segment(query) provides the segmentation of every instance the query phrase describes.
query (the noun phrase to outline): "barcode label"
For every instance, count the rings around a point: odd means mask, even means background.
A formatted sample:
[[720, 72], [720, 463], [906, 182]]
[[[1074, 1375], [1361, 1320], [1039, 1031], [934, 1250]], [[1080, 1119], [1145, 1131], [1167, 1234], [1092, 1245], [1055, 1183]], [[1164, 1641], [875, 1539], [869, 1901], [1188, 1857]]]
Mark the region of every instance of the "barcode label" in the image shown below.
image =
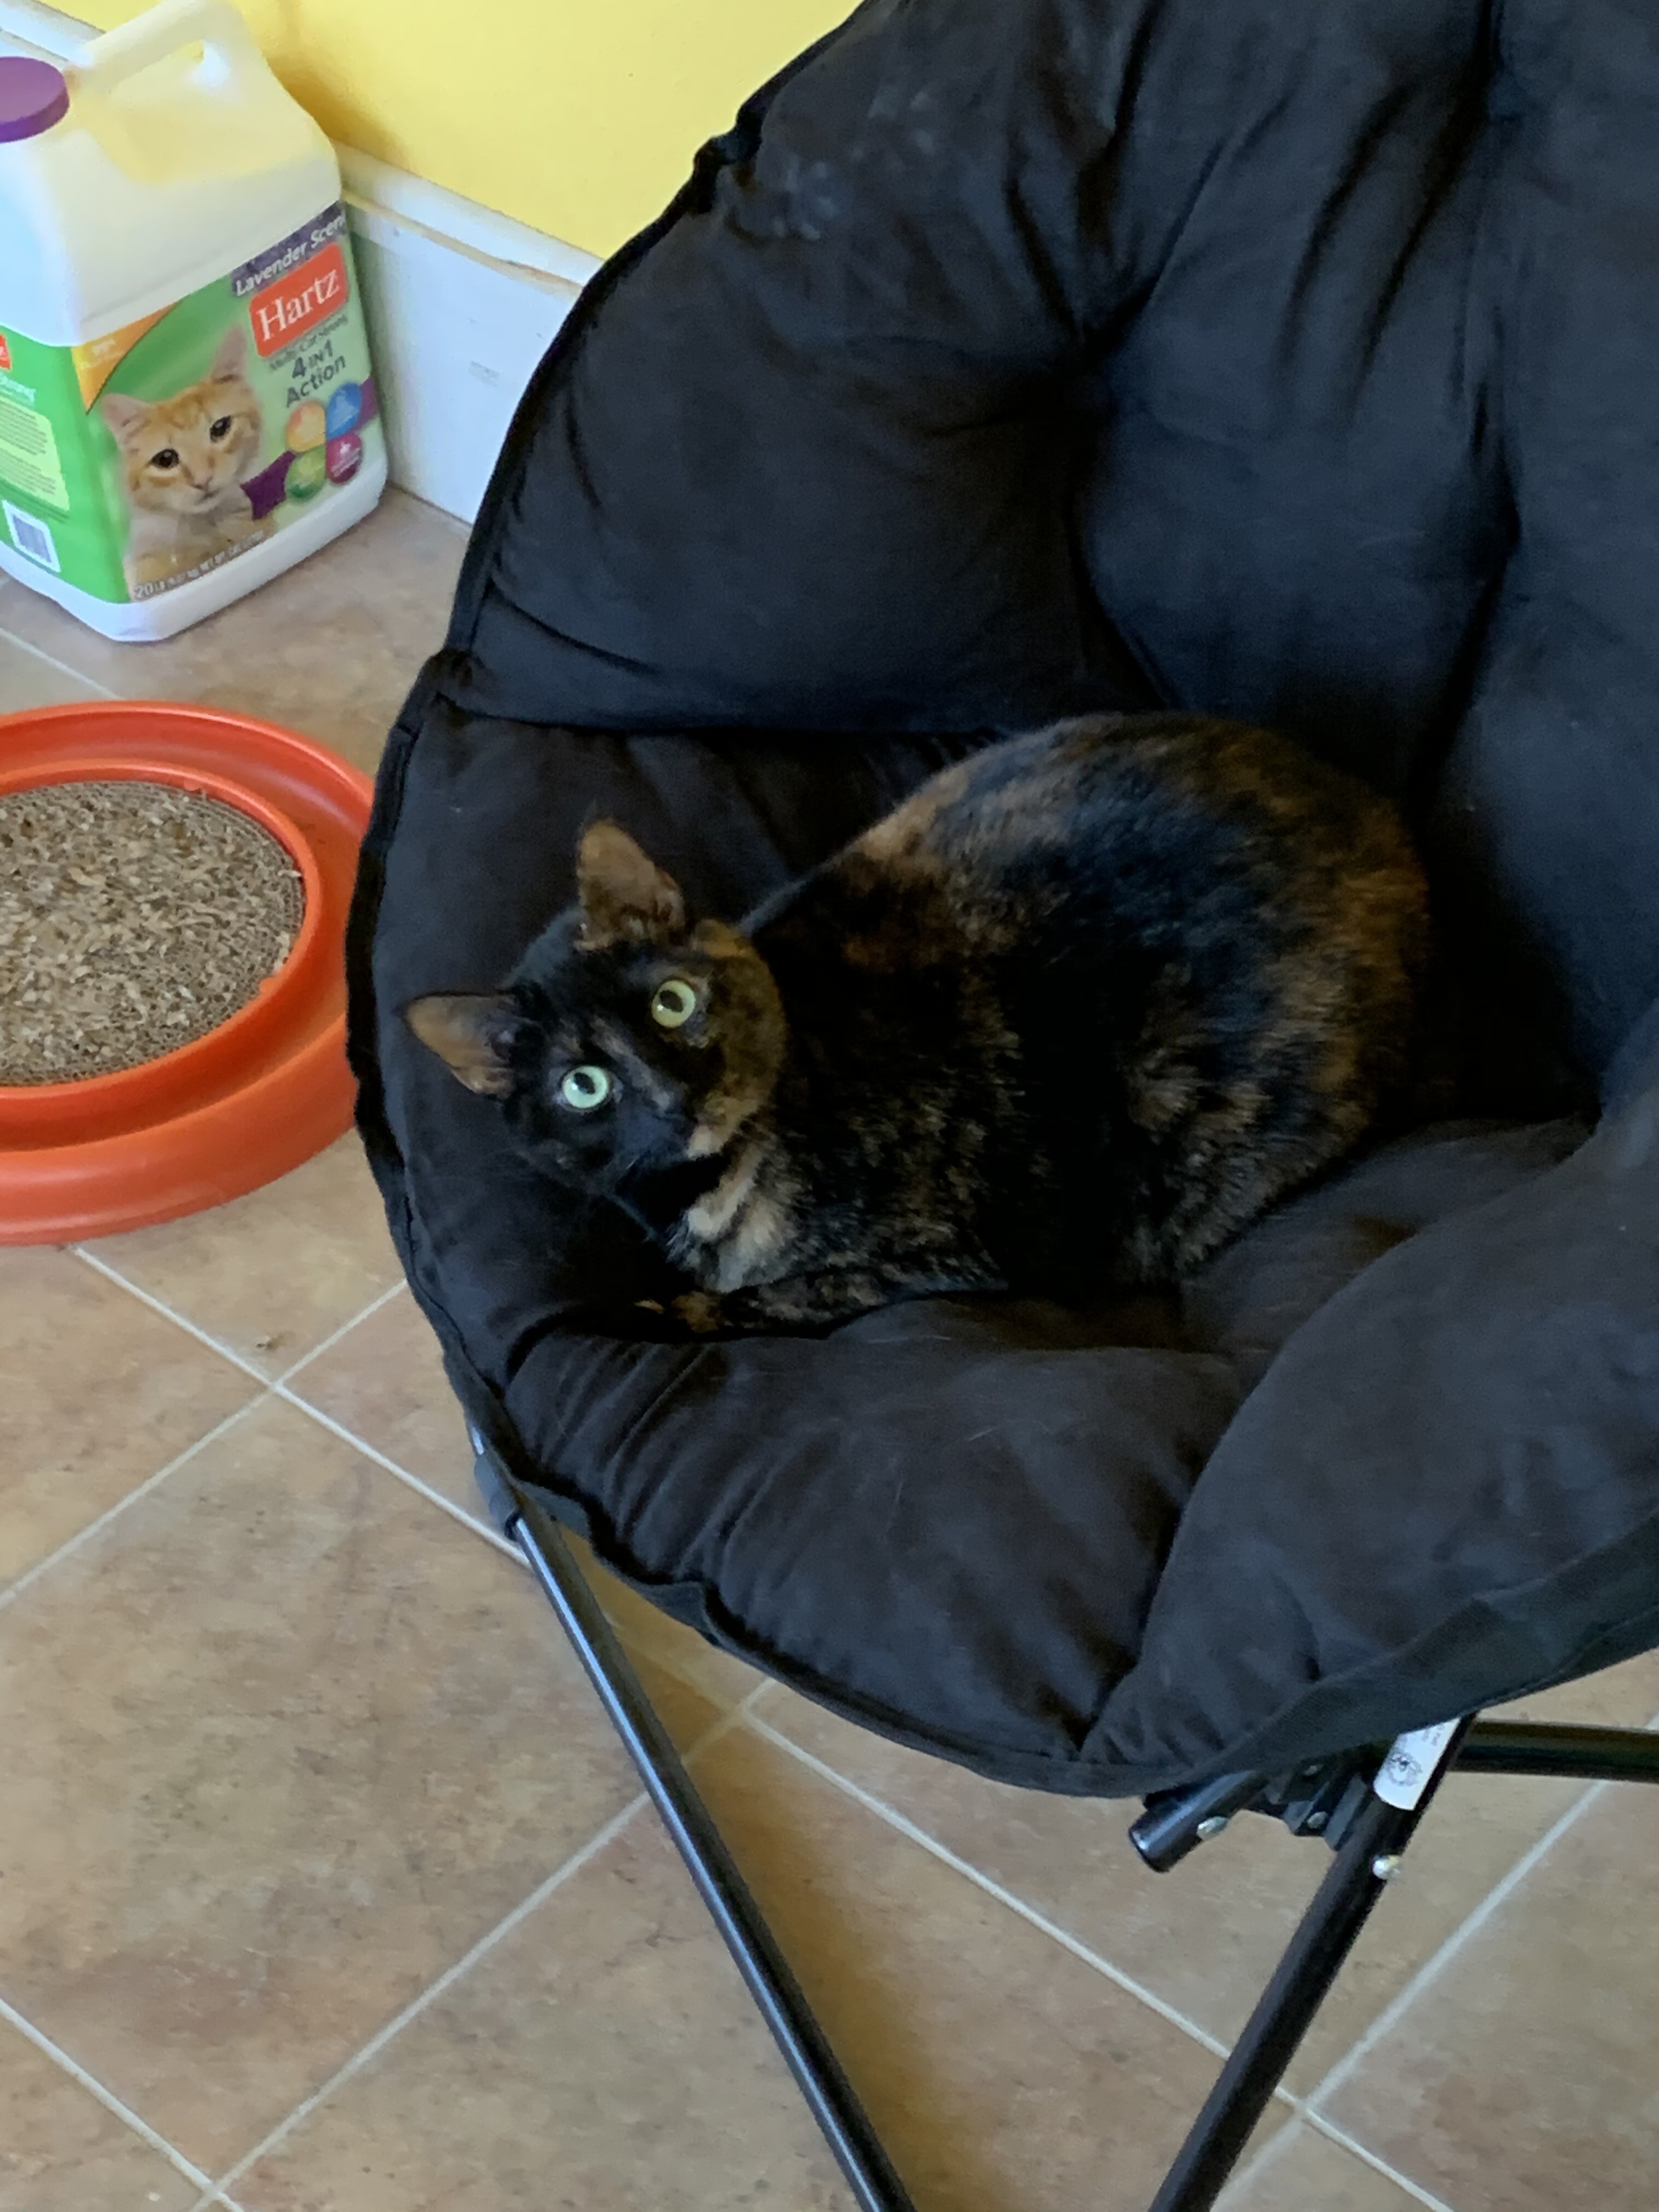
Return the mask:
[[52, 532], [46, 524], [18, 509], [9, 501], [0, 501], [12, 542], [17, 550], [27, 557], [56, 574], [61, 573], [59, 560]]

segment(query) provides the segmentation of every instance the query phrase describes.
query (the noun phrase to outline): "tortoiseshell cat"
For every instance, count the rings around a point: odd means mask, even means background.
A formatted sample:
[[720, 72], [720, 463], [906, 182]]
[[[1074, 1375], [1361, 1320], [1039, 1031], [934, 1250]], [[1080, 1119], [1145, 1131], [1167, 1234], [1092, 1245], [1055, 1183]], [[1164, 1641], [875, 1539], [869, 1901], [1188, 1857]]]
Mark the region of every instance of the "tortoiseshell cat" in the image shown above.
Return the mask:
[[240, 480], [253, 470], [264, 429], [260, 404], [245, 374], [246, 334], [240, 325], [227, 332], [205, 376], [167, 399], [150, 403], [121, 393], [106, 392], [100, 404], [119, 450], [130, 522], [124, 568], [131, 589], [160, 583], [264, 533]]
[[619, 1204], [654, 1234], [696, 1286], [673, 1310], [691, 1329], [788, 1330], [824, 1326], [910, 1294], [998, 1290], [1073, 1297], [1173, 1279], [1364, 1138], [1405, 1078], [1428, 938], [1426, 887], [1402, 826], [1383, 799], [1272, 733], [1195, 716], [1090, 717], [994, 745], [940, 773], [829, 861], [736, 926], [689, 918], [679, 887], [615, 823], [595, 822], [580, 842], [577, 902], [537, 939], [499, 994], [425, 995], [405, 1010], [410, 1025], [468, 1087], [501, 1100], [513, 1138], [547, 1174]]

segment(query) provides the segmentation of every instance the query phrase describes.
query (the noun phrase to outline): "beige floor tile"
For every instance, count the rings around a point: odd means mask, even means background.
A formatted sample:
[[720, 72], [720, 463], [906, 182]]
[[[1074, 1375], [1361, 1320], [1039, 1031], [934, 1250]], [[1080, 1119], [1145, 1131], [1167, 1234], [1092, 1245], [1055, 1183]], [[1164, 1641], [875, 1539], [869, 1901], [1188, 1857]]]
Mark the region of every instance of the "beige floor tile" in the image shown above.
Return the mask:
[[289, 1368], [401, 1278], [380, 1199], [356, 1136], [349, 1133], [295, 1171], [240, 1200], [172, 1223], [101, 1240], [88, 1249], [118, 1273], [271, 1377]]
[[[845, 2204], [791, 2088], [659, 1839], [642, 1829], [552, 1899], [509, 1951], [495, 1954], [237, 2190], [253, 2212], [506, 2212], [558, 2203], [577, 2212], [727, 2212], [738, 2205], [805, 2212]], [[1202, 2050], [789, 1758], [738, 1729], [698, 1761], [698, 1779], [923, 2212], [1142, 2212], [1213, 2069]]]
[[1605, 1792], [1428, 1986], [1329, 2102], [1330, 2118], [1413, 2179], [1467, 2212], [1646, 2212], [1655, 2201], [1659, 2124], [1659, 1790], [1632, 1785]]
[[257, 1394], [258, 1383], [70, 1253], [47, 1249], [0, 1249], [0, 1370], [3, 1370], [4, 1417], [0, 1431], [0, 1589], [29, 1570]]
[[714, 1809], [924, 2212], [1143, 2212], [1211, 2083], [1216, 2063], [1188, 2038], [1036, 1929], [816, 1776], [744, 1730], [719, 1745], [699, 1776]]
[[1391, 2179], [1312, 2130], [1293, 2123], [1268, 2160], [1245, 2181], [1237, 2182], [1221, 2198], [1218, 2212], [1408, 2212], [1419, 2202]]
[[[762, 1698], [761, 1715], [1213, 2035], [1228, 2043], [1238, 2033], [1330, 1859], [1323, 1847], [1254, 1816], [1243, 1819], [1169, 1875], [1152, 1875], [1136, 1860], [1125, 1832], [1136, 1805], [1067, 1799], [1004, 1788], [857, 1730], [776, 1686]], [[1580, 1791], [1572, 1783], [1453, 1777], [1412, 1849], [1403, 1875], [1382, 1900], [1287, 2077], [1296, 2091], [1309, 2092]], [[1659, 1658], [1650, 1656], [1550, 1695], [1526, 1710], [1612, 1725], [1643, 1725], [1659, 1700]]]
[[266, 587], [172, 641], [153, 645], [119, 645], [106, 641], [40, 596], [10, 580], [0, 581], [0, 629], [49, 654], [64, 666], [119, 695], [204, 702], [297, 728], [370, 770], [422, 661], [441, 643], [466, 535], [460, 523], [394, 489], [367, 521]]
[[850, 2212], [851, 2198], [659, 1824], [643, 1814], [234, 2186], [248, 2212]]
[[[97, 688], [26, 647], [0, 634], [0, 715], [34, 708], [66, 703], [100, 696]], [[5, 581], [0, 579], [0, 622], [3, 622]]]
[[1489, 1711], [1488, 1717], [1507, 1720], [1547, 1720], [1560, 1723], [1626, 1728], [1646, 1727], [1659, 1718], [1659, 1650], [1652, 1650], [1615, 1667]]
[[15, 2029], [0, 2021], [0, 2212], [187, 2212], [200, 2195], [194, 2185]]
[[722, 1741], [699, 1770], [700, 1784], [820, 2015], [925, 2212], [1142, 2212], [1213, 2076], [1214, 2061], [1189, 2039], [830, 1784], [745, 1729]]
[[[239, 2156], [633, 1798], [633, 1774], [556, 1631], [510, 1563], [292, 1407], [268, 1400], [19, 1598], [0, 1620], [0, 1740], [6, 1747], [0, 1829], [0, 1992], [198, 2165], [220, 2170]], [[653, 1674], [652, 1690], [683, 1735], [714, 1717], [684, 1686]]]
[[289, 1379], [294, 1392], [469, 1514], [479, 1516], [483, 1510], [471, 1473], [472, 1456], [464, 1419], [446, 1375], [434, 1334], [406, 1290], [352, 1326], [344, 1335]]
[[[412, 1299], [404, 1294], [369, 1315], [292, 1378], [296, 1394], [473, 1516], [482, 1516], [465, 1427], [443, 1368], [436, 1339]], [[600, 1567], [587, 1546], [571, 1539], [585, 1572], [632, 1650], [649, 1656], [720, 1704], [736, 1703], [760, 1683], [758, 1674], [666, 1616]]]

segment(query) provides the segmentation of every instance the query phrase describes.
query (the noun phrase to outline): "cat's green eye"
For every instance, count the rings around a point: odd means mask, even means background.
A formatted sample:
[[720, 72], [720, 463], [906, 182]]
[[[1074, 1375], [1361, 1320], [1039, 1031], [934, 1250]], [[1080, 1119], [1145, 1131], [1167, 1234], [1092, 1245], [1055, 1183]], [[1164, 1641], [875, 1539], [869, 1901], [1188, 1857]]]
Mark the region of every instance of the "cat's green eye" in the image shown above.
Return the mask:
[[592, 1111], [605, 1103], [612, 1090], [611, 1078], [605, 1069], [592, 1065], [581, 1065], [568, 1070], [559, 1085], [560, 1097], [568, 1107], [579, 1112]]
[[163, 470], [171, 470], [179, 466], [179, 456], [175, 449], [169, 447], [160, 450], [151, 457], [150, 465]]
[[651, 1003], [651, 1013], [655, 1022], [665, 1028], [674, 1029], [684, 1025], [696, 1010], [698, 1001], [696, 989], [690, 982], [679, 978], [669, 978], [657, 988]]

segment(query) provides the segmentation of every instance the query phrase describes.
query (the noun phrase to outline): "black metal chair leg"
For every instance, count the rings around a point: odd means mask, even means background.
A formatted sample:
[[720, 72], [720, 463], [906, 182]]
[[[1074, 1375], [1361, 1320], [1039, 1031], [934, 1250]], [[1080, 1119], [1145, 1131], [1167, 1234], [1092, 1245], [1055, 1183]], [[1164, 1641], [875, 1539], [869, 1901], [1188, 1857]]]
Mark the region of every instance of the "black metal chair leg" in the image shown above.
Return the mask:
[[1396, 1806], [1373, 1794], [1358, 1813], [1151, 2208], [1151, 2212], [1210, 2212], [1382, 1891], [1397, 1870], [1403, 1853], [1455, 1753], [1457, 1735], [1449, 1740], [1413, 1804]]
[[1659, 1735], [1644, 1731], [1543, 1723], [1491, 1722], [1476, 1720], [1462, 1743], [1455, 1758], [1456, 1771], [1530, 1777], [1554, 1776], [1590, 1781], [1659, 1783]]
[[478, 1484], [499, 1528], [522, 1551], [566, 1631], [842, 2171], [862, 2212], [915, 2212], [911, 2199], [899, 2178], [623, 1650], [552, 1518], [537, 1503], [513, 1488], [482, 1441], [474, 1436]]

